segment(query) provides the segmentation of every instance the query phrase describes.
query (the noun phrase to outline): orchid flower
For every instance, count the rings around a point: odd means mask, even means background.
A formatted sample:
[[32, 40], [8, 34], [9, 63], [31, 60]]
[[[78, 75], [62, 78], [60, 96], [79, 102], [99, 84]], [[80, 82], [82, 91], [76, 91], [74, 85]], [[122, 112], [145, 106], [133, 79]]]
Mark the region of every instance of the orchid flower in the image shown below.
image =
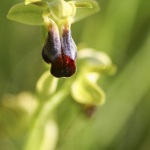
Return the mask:
[[99, 11], [99, 6], [97, 2], [93, 0], [89, 0], [69, 1], [67, 2], [63, 0], [44, 1], [40, 0], [25, 0], [25, 3], [20, 3], [12, 7], [9, 12], [7, 17], [12, 20], [17, 21], [21, 23], [32, 25], [44, 25], [47, 32], [47, 35], [45, 43], [42, 50], [42, 56], [45, 62], [51, 64], [51, 68], [50, 71], [52, 75], [58, 78], [65, 77], [69, 77], [73, 75], [76, 71], [76, 64], [77, 48], [75, 43], [73, 40], [71, 33], [71, 24], [90, 15]]

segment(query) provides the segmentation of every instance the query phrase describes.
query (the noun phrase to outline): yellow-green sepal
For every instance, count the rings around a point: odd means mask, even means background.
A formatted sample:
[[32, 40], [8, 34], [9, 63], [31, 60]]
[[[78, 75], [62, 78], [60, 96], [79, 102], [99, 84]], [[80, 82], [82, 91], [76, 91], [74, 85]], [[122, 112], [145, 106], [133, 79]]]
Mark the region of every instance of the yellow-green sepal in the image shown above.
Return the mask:
[[13, 6], [9, 11], [7, 17], [8, 19], [21, 23], [31, 25], [43, 25], [44, 23], [44, 21], [42, 15], [46, 8], [47, 8], [47, 4], [45, 2], [42, 2], [38, 3], [34, 3], [26, 5], [24, 4], [26, 3], [20, 3]]

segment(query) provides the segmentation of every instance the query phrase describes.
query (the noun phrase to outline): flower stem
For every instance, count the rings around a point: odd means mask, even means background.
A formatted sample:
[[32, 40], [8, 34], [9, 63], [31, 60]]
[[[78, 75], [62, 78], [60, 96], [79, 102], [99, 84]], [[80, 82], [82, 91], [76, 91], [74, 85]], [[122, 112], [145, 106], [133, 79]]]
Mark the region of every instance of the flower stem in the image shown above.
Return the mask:
[[70, 88], [67, 86], [71, 84], [64, 84], [66, 85], [65, 88], [63, 87], [57, 92], [47, 101], [44, 103], [42, 107], [40, 107], [40, 110], [33, 123], [30, 130], [29, 131], [28, 138], [26, 144], [24, 148], [24, 150], [39, 150], [40, 145], [42, 140], [42, 134], [43, 134], [42, 132], [45, 125], [49, 117], [58, 105], [66, 98], [69, 93], [66, 89]]

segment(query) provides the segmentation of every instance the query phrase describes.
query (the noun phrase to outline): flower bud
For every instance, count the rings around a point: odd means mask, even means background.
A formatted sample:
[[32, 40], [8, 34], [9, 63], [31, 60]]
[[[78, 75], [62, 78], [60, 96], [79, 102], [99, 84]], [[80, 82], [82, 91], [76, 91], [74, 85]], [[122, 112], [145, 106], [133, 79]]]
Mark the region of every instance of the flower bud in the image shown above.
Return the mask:
[[[79, 103], [87, 106], [95, 106], [102, 105], [105, 101], [105, 94], [101, 88], [101, 87], [98, 86], [96, 82], [97, 77], [97, 74], [93, 73], [95, 74], [85, 73], [87, 74], [82, 73], [82, 76], [80, 76], [76, 79], [72, 85], [71, 89], [71, 93], [74, 100]], [[95, 77], [96, 79], [94, 79]]]
[[42, 99], [47, 99], [56, 91], [58, 79], [53, 77], [54, 76], [49, 76], [49, 71], [45, 71], [47, 72], [44, 72], [37, 82], [36, 88], [37, 90], [38, 97]]

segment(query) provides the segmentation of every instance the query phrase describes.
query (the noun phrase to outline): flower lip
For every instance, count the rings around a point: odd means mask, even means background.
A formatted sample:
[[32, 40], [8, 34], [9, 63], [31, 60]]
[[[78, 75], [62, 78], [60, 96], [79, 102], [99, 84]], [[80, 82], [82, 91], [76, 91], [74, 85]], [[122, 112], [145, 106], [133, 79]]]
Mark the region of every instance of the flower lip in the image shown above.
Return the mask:
[[69, 77], [73, 75], [76, 71], [76, 68], [75, 61], [68, 56], [63, 54], [61, 55], [52, 63], [51, 70], [51, 74], [56, 77], [58, 78], [65, 77]]
[[60, 25], [58, 25], [52, 20], [46, 17], [45, 18], [46, 24], [48, 31], [48, 35], [44, 46], [42, 50], [42, 56], [45, 62], [50, 63], [51, 63], [51, 69], [50, 71], [52, 75], [58, 78], [65, 77], [69, 77], [73, 75], [76, 71], [76, 66], [75, 61], [77, 54], [77, 48], [72, 38], [71, 33], [70, 27], [70, 23], [69, 19], [64, 20]]
[[54, 26], [49, 26], [50, 30], [49, 28], [50, 32], [49, 30], [48, 35], [44, 46], [42, 50], [42, 56], [45, 62], [48, 63], [52, 63], [61, 53], [61, 47], [60, 38], [57, 26], [56, 25]]

